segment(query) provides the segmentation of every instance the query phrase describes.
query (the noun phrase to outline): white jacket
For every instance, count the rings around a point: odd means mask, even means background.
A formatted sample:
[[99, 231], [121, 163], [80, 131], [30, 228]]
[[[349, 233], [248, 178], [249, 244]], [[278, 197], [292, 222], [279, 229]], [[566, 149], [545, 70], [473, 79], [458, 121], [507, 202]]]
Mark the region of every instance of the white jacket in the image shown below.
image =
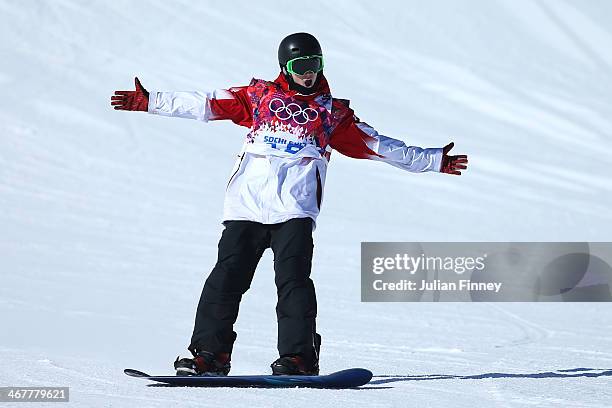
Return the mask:
[[211, 92], [150, 92], [148, 112], [153, 114], [194, 119], [203, 121], [227, 119], [250, 129], [229, 180], [226, 191], [223, 220], [248, 220], [266, 224], [276, 224], [295, 218], [312, 217], [314, 227], [322, 202], [327, 166], [332, 149], [354, 158], [380, 160], [410, 172], [440, 171], [443, 149], [406, 146], [403, 142], [379, 134], [371, 127], [357, 118], [349, 107], [349, 101], [332, 98], [325, 77], [320, 78], [317, 94], [305, 96], [291, 90], [282, 74], [273, 82], [253, 79], [249, 86]]

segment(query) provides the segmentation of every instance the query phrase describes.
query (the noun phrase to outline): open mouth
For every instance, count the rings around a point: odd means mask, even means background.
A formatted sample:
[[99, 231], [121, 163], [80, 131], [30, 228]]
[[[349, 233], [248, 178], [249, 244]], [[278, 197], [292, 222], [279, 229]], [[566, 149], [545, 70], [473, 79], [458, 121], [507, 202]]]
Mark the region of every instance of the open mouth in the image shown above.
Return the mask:
[[304, 80], [304, 85], [307, 87], [311, 87], [313, 85], [314, 81], [311, 79], [308, 79]]

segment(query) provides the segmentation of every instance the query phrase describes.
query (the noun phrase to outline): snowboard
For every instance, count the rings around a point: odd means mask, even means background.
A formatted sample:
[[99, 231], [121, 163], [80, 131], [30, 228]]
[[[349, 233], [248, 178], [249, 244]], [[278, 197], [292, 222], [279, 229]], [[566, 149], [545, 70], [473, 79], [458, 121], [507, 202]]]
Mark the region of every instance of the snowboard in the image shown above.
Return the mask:
[[352, 368], [325, 375], [312, 376], [274, 375], [251, 375], [229, 376], [153, 376], [134, 369], [125, 369], [124, 373], [130, 376], [166, 384], [170, 386], [193, 387], [255, 387], [276, 388], [293, 387], [316, 388], [353, 388], [367, 384], [372, 378], [372, 372], [362, 368]]

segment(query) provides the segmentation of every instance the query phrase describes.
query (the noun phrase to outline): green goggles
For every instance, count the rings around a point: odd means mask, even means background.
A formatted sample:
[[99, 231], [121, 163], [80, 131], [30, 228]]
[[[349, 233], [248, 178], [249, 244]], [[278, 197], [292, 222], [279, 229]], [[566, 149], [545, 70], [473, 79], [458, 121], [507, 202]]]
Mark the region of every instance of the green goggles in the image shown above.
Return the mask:
[[313, 55], [311, 56], [305, 56], [296, 58], [288, 61], [286, 65], [287, 71], [292, 74], [303, 75], [309, 72], [317, 73], [323, 71], [324, 64], [322, 55]]

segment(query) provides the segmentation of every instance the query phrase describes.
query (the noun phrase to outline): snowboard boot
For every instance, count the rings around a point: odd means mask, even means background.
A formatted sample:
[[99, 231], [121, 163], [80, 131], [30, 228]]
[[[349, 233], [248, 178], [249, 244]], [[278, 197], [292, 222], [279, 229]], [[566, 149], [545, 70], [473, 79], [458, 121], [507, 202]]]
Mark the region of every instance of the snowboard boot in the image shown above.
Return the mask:
[[303, 354], [293, 354], [283, 355], [271, 364], [272, 371], [273, 375], [319, 375], [319, 356], [321, 340], [321, 336], [317, 333], [315, 336], [315, 346], [312, 352], [307, 355]]
[[273, 375], [319, 375], [319, 370], [318, 363], [310, 363], [301, 355], [286, 355], [274, 361], [271, 365]]
[[231, 367], [229, 353], [215, 353], [204, 351], [196, 351], [193, 358], [178, 358], [174, 363], [174, 367], [176, 371], [176, 375], [181, 376], [187, 375], [190, 376], [227, 376]]

